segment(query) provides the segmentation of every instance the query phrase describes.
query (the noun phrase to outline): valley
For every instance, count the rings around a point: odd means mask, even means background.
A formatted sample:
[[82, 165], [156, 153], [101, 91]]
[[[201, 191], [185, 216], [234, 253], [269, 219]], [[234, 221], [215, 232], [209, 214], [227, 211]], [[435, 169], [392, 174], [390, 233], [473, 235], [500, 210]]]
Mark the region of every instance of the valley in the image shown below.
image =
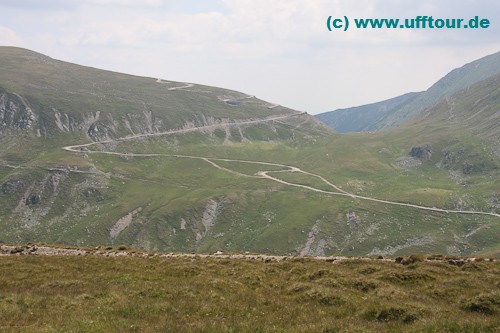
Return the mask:
[[0, 47], [0, 63], [6, 68], [0, 75], [0, 241], [7, 243], [41, 242], [91, 246], [124, 244], [146, 250], [205, 253], [246, 251], [276, 255], [326, 256], [395, 256], [419, 252], [452, 255], [498, 255], [500, 228], [498, 133], [498, 75], [484, 80], [428, 109], [410, 122], [389, 131], [337, 134], [307, 113], [296, 111], [238, 92], [195, 84], [124, 75], [65, 63], [22, 49]]
[[500, 333], [500, 20], [500, 2], [491, 1], [256, 1], [110, 0], [66, 1], [0, 0], [0, 279], [0, 333], [284, 333]]

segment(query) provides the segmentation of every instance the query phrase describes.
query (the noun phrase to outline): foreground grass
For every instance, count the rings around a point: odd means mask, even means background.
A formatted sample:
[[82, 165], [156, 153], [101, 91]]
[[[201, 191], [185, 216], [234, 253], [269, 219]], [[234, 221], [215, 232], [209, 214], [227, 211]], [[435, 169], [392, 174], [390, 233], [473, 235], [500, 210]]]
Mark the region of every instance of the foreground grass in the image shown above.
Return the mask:
[[73, 257], [56, 257], [12, 256], [0, 258], [0, 331], [5, 332], [350, 332], [496, 332], [500, 330], [498, 279], [500, 272], [500, 262], [469, 262], [461, 267], [439, 262], [418, 262], [410, 265], [373, 261], [323, 262], [311, 259], [291, 259], [281, 262], [269, 262], [207, 258], [140, 258], [128, 257], [112, 258], [87, 256]]

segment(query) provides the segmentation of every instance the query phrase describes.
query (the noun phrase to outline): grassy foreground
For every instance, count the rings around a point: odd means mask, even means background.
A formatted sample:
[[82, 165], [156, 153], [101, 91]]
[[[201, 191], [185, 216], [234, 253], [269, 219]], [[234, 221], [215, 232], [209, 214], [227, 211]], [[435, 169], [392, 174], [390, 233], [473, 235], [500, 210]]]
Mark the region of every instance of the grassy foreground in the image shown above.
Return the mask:
[[353, 260], [329, 262], [302, 258], [291, 258], [282, 262], [235, 259], [206, 258], [116, 257], [79, 256], [0, 256], [0, 331], [5, 332], [500, 332], [500, 262], [468, 262], [460, 267], [444, 262], [420, 262], [404, 265], [393, 262]]

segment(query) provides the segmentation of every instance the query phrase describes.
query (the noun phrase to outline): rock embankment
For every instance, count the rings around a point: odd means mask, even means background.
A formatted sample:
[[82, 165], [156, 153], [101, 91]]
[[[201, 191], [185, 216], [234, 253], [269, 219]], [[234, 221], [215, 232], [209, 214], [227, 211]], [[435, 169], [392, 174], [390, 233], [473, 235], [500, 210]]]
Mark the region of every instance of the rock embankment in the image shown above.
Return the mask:
[[310, 256], [286, 256], [245, 253], [240, 254], [236, 253], [229, 254], [219, 251], [211, 254], [179, 253], [145, 252], [125, 246], [103, 246], [79, 248], [29, 244], [27, 245], [0, 245], [0, 256], [90, 256], [113, 257], [131, 257], [154, 258], [180, 258], [203, 259], [210, 258], [223, 259], [246, 260], [269, 262], [275, 262], [301, 260], [308, 259], [329, 262], [334, 264], [346, 261], [360, 261], [367, 262], [372, 261], [394, 263], [398, 263], [404, 265], [413, 264], [417, 262], [442, 262], [461, 267], [466, 263], [484, 261], [498, 261], [498, 258], [482, 258], [433, 255], [426, 256], [422, 255], [412, 255], [408, 257], [385, 258], [381, 256], [374, 258], [366, 257], [324, 256], [308, 257]]

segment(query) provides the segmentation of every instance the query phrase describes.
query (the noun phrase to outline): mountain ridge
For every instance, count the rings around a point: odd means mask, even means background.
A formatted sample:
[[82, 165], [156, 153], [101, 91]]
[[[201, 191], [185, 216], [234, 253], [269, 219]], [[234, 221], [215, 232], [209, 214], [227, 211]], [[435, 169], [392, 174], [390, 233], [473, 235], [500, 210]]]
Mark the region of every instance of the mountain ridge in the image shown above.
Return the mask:
[[397, 111], [403, 105], [418, 97], [423, 92], [411, 92], [406, 94], [382, 101], [361, 106], [334, 110], [335, 117], [332, 117], [330, 112], [318, 114], [316, 117], [336, 131], [341, 132], [355, 132], [370, 131], [373, 125], [385, 119], [391, 114]]
[[[37, 135], [45, 137], [51, 134], [78, 130], [91, 140], [95, 141], [140, 133], [164, 131], [169, 129], [239, 119], [264, 117], [276, 114], [288, 114], [300, 112], [269, 103], [239, 92], [220, 88], [143, 77], [100, 70], [94, 68], [66, 63], [25, 49], [2, 47], [0, 51], [0, 61], [4, 69], [0, 75], [0, 89], [13, 95], [3, 98], [5, 107], [6, 99], [17, 100], [18, 108], [26, 110], [16, 118], [38, 122]], [[26, 114], [28, 102], [34, 105], [29, 109], [38, 109], [43, 115]], [[314, 122], [313, 118], [304, 115], [310, 122]], [[321, 127], [319, 122], [313, 126]], [[2, 118], [7, 116], [4, 110]]]
[[[404, 123], [409, 121], [425, 110], [437, 104], [442, 100], [477, 82], [500, 73], [500, 52], [495, 53], [473, 61], [451, 71], [425, 91], [416, 93], [413, 99], [409, 99], [394, 107], [390, 107], [394, 100], [403, 99], [407, 94], [379, 102], [345, 109], [339, 109], [319, 114], [315, 116], [335, 130], [342, 132], [365, 131], [375, 131], [384, 130], [397, 127]], [[389, 109], [390, 112], [381, 112], [380, 109]], [[356, 122], [355, 126], [351, 125]]]

